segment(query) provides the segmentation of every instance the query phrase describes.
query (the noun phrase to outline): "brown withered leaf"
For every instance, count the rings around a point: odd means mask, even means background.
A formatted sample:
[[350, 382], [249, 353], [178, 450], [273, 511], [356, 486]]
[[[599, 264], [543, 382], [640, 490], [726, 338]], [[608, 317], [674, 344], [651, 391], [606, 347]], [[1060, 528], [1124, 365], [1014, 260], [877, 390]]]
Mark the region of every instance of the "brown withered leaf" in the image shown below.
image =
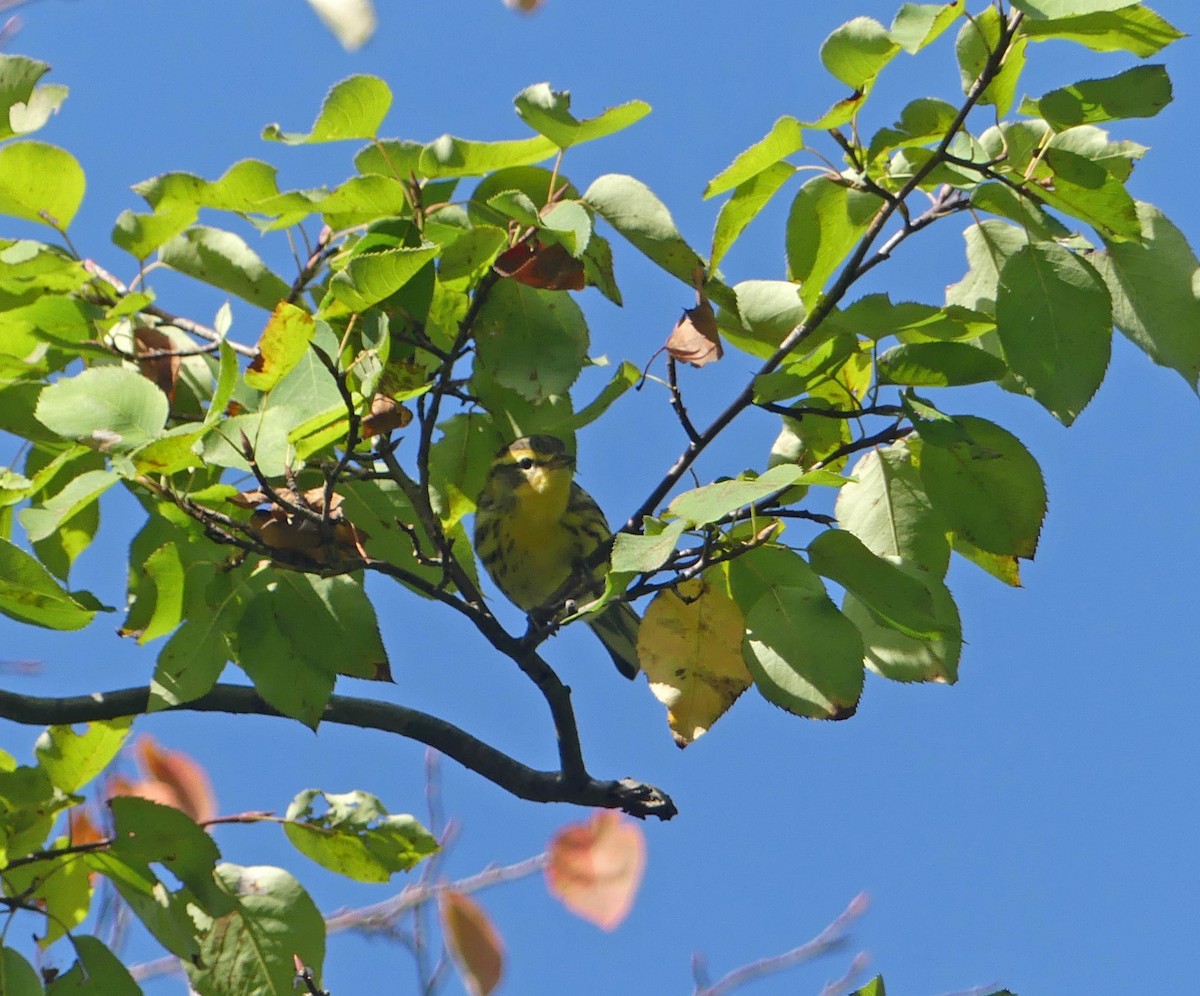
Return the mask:
[[473, 900], [465, 894], [452, 889], [439, 890], [438, 903], [439, 915], [447, 947], [469, 993], [473, 996], [486, 996], [495, 990], [502, 976], [504, 955], [503, 944], [498, 932], [485, 911]]
[[365, 534], [345, 518], [341, 510], [343, 497], [335, 492], [330, 501], [331, 540], [327, 543], [323, 540], [320, 523], [292, 509], [302, 506], [318, 514], [323, 512], [325, 505], [325, 488], [316, 487], [299, 494], [290, 489], [280, 488], [275, 493], [288, 507], [271, 504], [271, 499], [265, 492], [257, 489], [239, 493], [227, 498], [230, 503], [254, 510], [246, 525], [265, 545], [279, 551], [297, 551], [320, 563], [336, 560], [343, 550], [351, 549], [365, 558]]
[[410, 410], [392, 398], [382, 394], [375, 394], [372, 399], [370, 412], [362, 421], [362, 429], [364, 436], [368, 438], [378, 435], [384, 435], [408, 425], [412, 420], [413, 416]]
[[542, 243], [532, 239], [517, 244], [500, 255], [493, 265], [495, 271], [499, 274], [531, 287], [549, 290], [582, 290], [585, 286], [584, 262], [571, 256], [564, 246], [558, 243]]
[[559, 831], [551, 840], [545, 872], [548, 890], [572, 912], [607, 931], [615, 929], [629, 913], [641, 882], [646, 860], [645, 839], [641, 828], [611, 810], [594, 813], [586, 823], [572, 824]]
[[504, 0], [505, 5], [511, 9], [517, 10], [523, 13], [532, 13], [537, 11], [543, 6], [544, 0]]
[[179, 374], [181, 360], [179, 356], [156, 356], [152, 354], [176, 351], [178, 347], [169, 336], [157, 329], [147, 326], [139, 326], [134, 331], [135, 348], [139, 356], [138, 365], [142, 375], [153, 383], [172, 401]]
[[698, 368], [720, 359], [723, 355], [723, 348], [718, 331], [716, 319], [711, 304], [704, 298], [693, 308], [685, 310], [666, 341], [666, 348], [671, 357], [678, 362], [684, 362]]

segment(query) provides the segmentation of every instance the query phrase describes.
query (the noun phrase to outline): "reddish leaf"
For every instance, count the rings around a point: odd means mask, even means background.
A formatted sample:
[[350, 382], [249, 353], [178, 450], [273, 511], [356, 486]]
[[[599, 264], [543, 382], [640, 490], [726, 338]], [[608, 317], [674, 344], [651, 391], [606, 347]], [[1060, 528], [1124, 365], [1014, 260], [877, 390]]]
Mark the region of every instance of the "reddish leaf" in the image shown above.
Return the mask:
[[69, 837], [72, 845], [83, 845], [93, 843], [104, 839], [104, 834], [92, 819], [88, 809], [82, 806], [75, 806], [68, 810], [68, 825]]
[[153, 355], [160, 353], [176, 351], [178, 347], [169, 336], [157, 329], [146, 326], [140, 326], [134, 330], [135, 347], [139, 357], [138, 364], [142, 374], [166, 394], [169, 400], [173, 400], [174, 392], [179, 373], [181, 358], [177, 355], [171, 356]]
[[471, 996], [486, 996], [497, 987], [503, 972], [503, 944], [498, 932], [484, 910], [473, 900], [461, 892], [447, 889], [439, 892], [438, 905], [442, 928], [448, 949]]
[[134, 742], [133, 749], [140, 768], [148, 781], [162, 785], [173, 795], [176, 801], [167, 803], [183, 811], [199, 824], [217, 816], [216, 800], [210, 781], [204, 769], [186, 753], [162, 749], [150, 735], [142, 734]]
[[582, 290], [586, 284], [583, 261], [573, 258], [565, 247], [557, 243], [544, 244], [530, 239], [507, 250], [496, 259], [494, 266], [496, 272], [531, 287], [550, 290]]
[[695, 308], [686, 309], [672, 331], [666, 343], [666, 348], [675, 361], [688, 363], [696, 367], [701, 367], [722, 357], [723, 351], [713, 310], [707, 299], [702, 299]]
[[575, 914], [605, 930], [612, 930], [622, 922], [630, 911], [643, 875], [646, 857], [644, 836], [640, 827], [612, 811], [597, 812], [587, 823], [569, 825], [555, 835], [550, 844], [546, 875], [548, 890]]

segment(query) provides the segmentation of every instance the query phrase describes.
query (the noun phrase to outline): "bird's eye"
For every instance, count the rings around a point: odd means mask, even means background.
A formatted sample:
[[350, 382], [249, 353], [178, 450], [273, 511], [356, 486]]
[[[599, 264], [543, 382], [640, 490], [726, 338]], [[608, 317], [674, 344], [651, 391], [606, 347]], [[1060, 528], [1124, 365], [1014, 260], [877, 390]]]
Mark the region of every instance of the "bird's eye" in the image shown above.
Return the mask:
[[526, 457], [518, 461], [520, 467], [524, 470], [530, 470], [534, 465], [534, 461], [530, 458]]

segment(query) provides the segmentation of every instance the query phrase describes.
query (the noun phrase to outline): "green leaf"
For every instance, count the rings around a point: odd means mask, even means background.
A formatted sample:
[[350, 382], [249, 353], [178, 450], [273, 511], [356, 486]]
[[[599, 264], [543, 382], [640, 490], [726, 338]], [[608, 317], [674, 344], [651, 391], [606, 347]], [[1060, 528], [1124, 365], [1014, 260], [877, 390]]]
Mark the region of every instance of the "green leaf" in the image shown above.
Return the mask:
[[198, 965], [186, 963], [190, 983], [200, 996], [230, 996], [253, 993], [257, 996], [294, 996], [295, 958], [314, 971], [319, 985], [325, 950], [325, 924], [316, 905], [295, 878], [282, 869], [221, 864], [217, 869], [218, 880], [236, 904], [233, 911], [217, 918], [203, 940]]
[[[956, 53], [959, 65], [963, 92], [968, 93], [982, 73], [992, 53], [999, 44], [1005, 23], [995, 7], [988, 7], [963, 24], [956, 39]], [[995, 105], [998, 116], [1008, 115], [1014, 101], [1021, 71], [1025, 63], [1026, 37], [1019, 35], [1011, 41], [1002, 65], [979, 100], [980, 105]]]
[[140, 861], [124, 861], [106, 850], [84, 854], [85, 867], [105, 876], [116, 891], [155, 939], [174, 955], [191, 962], [199, 955], [199, 945], [196, 936], [197, 928], [188, 909], [195, 911], [195, 904], [186, 889], [173, 893], [151, 872], [147, 863]]
[[1006, 184], [994, 182], [980, 184], [970, 194], [971, 208], [1001, 216], [1015, 222], [1026, 230], [1033, 238], [1045, 241], [1068, 239], [1072, 233], [1057, 218], [1045, 211], [1041, 203], [1030, 196], [1021, 196]]
[[611, 379], [593, 400], [573, 417], [570, 422], [570, 430], [575, 431], [597, 420], [623, 395], [641, 379], [641, 373], [638, 368], [628, 361], [623, 361], [614, 373]]
[[664, 564], [674, 551], [686, 525], [683, 520], [677, 520], [659, 528], [658, 532], [647, 531], [641, 535], [621, 532], [616, 535], [612, 554], [611, 569], [613, 574], [631, 574], [652, 572]]
[[795, 485], [814, 484], [840, 487], [846, 480], [835, 473], [823, 470], [809, 471], [791, 464], [781, 464], [752, 479], [721, 481], [682, 493], [672, 500], [668, 507], [668, 511], [692, 526], [715, 522], [735, 511]]
[[786, 246], [789, 278], [802, 284], [802, 301], [810, 310], [820, 296], [828, 280], [847, 257], [866, 231], [883, 202], [875, 195], [855, 190], [826, 176], [819, 176], [804, 184], [793, 201], [786, 224]]
[[198, 224], [162, 245], [159, 256], [164, 264], [198, 280], [208, 283], [269, 311], [290, 294], [290, 286], [268, 269], [259, 256], [237, 234]]
[[47, 996], [142, 996], [142, 990], [118, 957], [98, 938], [87, 935], [75, 935], [71, 938], [77, 959], [69, 971], [54, 978], [47, 988]]
[[840, 612], [823, 590], [818, 593], [808, 587], [772, 586], [746, 614], [746, 634], [743, 644], [743, 655], [759, 692], [769, 701], [794, 714], [816, 719], [847, 719], [855, 712], [864, 681], [862, 640], [855, 625]]
[[[39, 908], [46, 918], [44, 936], [37, 938], [38, 948], [45, 949], [77, 927], [87, 918], [91, 906], [92, 892], [88, 865], [80, 855], [67, 854], [55, 858], [7, 869], [4, 874], [5, 894], [20, 895], [26, 904]], [[69, 844], [69, 839], [63, 835], [53, 843], [51, 850], [56, 850]], [[0, 986], [0, 993], [6, 992]]]
[[868, 294], [852, 303], [833, 318], [839, 328], [876, 340], [896, 335], [902, 342], [950, 341], [976, 338], [994, 329], [994, 321], [986, 315], [958, 305], [941, 307], [908, 301], [893, 303], [886, 293]]
[[600, 176], [582, 196], [585, 202], [652, 261], [688, 285], [694, 286], [698, 274], [705, 273], [705, 262], [685, 242], [665, 204], [645, 185], [631, 176], [616, 174]]
[[149, 381], [134, 371], [121, 367], [93, 367], [73, 377], [58, 381], [46, 388], [40, 395], [35, 414], [41, 423], [60, 436], [95, 445], [103, 451], [127, 452], [155, 438], [161, 433], [169, 412], [169, 404], [165, 395]]
[[[548, 159], [559, 150], [554, 143], [541, 136], [527, 139], [493, 142], [481, 142], [462, 139], [447, 134], [422, 147], [416, 170], [420, 175], [431, 178], [446, 177], [479, 176], [504, 168], [529, 165]], [[367, 171], [359, 164], [360, 171]]]
[[110, 237], [114, 244], [128, 252], [140, 261], [146, 260], [154, 251], [180, 234], [197, 220], [198, 211], [195, 205], [172, 203], [150, 214], [138, 214], [128, 210], [122, 211], [115, 223]]
[[1094, 395], [1104, 377], [1111, 351], [1112, 314], [1108, 292], [1100, 275], [1085, 260], [1054, 243], [1036, 243], [1024, 247], [1006, 261], [1001, 272], [996, 305], [997, 332], [1004, 351], [1006, 364], [1025, 390], [1065, 425], [1070, 425]]
[[[764, 171], [779, 165], [782, 160], [803, 148], [803, 131], [800, 122], [793, 117], [785, 115], [779, 118], [765, 137], [738, 155], [728, 167], [712, 179], [706, 186], [703, 195], [705, 199], [746, 184]], [[785, 179], [793, 173], [795, 168], [787, 168]]]
[[315, 331], [315, 323], [313, 317], [302, 309], [286, 301], [280, 301], [275, 307], [258, 343], [259, 352], [245, 373], [244, 380], [248, 387], [268, 392], [293, 368], [308, 349]]
[[576, 380], [587, 355], [588, 331], [582, 311], [569, 294], [537, 289], [509, 280], [501, 280], [492, 288], [479, 312], [476, 324], [476, 363], [496, 382], [533, 402], [541, 402], [549, 396], [565, 392]]
[[1133, 5], [1127, 0], [1013, 0], [1012, 6], [1033, 19], [1050, 19], [1092, 14], [1097, 12], [1112, 11]]
[[631, 101], [608, 109], [596, 117], [578, 120], [570, 112], [570, 93], [566, 91], [553, 91], [546, 82], [529, 86], [514, 98], [517, 114], [532, 128], [550, 140], [560, 149], [566, 149], [574, 145], [604, 137], [627, 128], [650, 113], [650, 105], [640, 100]]
[[1023, 101], [1020, 113], [1043, 117], [1058, 132], [1082, 124], [1154, 116], [1172, 100], [1172, 85], [1164, 67], [1160, 65], [1134, 67], [1113, 77], [1086, 80], [1051, 91], [1042, 97]]
[[1028, 236], [1024, 231], [1001, 221], [988, 220], [966, 228], [964, 235], [969, 270], [961, 281], [947, 287], [946, 300], [948, 305], [957, 305], [985, 313], [993, 313], [998, 290], [1001, 270], [1006, 261], [1028, 244]]
[[1122, 50], [1144, 58], [1153, 55], [1185, 35], [1150, 9], [1138, 3], [1112, 10], [1098, 11], [1048, 20], [1024, 19], [1020, 31], [1034, 41], [1061, 39], [1077, 42], [1092, 50], [1104, 52]]
[[[149, 711], [153, 712], [197, 699], [212, 690], [231, 655], [228, 638], [242, 611], [242, 603], [231, 597], [221, 601], [199, 617], [189, 616], [160, 651], [150, 686]], [[211, 574], [212, 566], [193, 565], [189, 570], [205, 570]]]
[[878, 975], [875, 978], [854, 992], [851, 996], [886, 996], [883, 977]]
[[540, 219], [540, 226], [543, 231], [552, 235], [556, 241], [562, 244], [574, 258], [580, 258], [586, 249], [592, 233], [592, 223], [591, 216], [581, 203], [573, 201], [562, 201], [551, 207]]
[[923, 639], [890, 624], [874, 606], [854, 592], [848, 593], [842, 610], [860, 630], [865, 648], [865, 665], [884, 677], [901, 682], [921, 681], [954, 684], [957, 680], [958, 665], [963, 642], [959, 615], [950, 592], [940, 578], [916, 565], [893, 558], [888, 558], [907, 579], [926, 590], [931, 606], [932, 616], [942, 634], [938, 637]]
[[[335, 794], [309, 788], [298, 794], [288, 808], [284, 828], [287, 837], [299, 851], [329, 870], [361, 882], [386, 882], [397, 872], [409, 870], [421, 860], [439, 850], [436, 839], [411, 815], [390, 815], [377, 797], [361, 791]], [[316, 813], [314, 803], [319, 796], [324, 805], [322, 814]]]
[[0, 148], [0, 213], [48, 225], [59, 230], [66, 230], [83, 200], [86, 183], [84, 171], [76, 159], [63, 149], [39, 142], [29, 141], [15, 143]]
[[855, 91], [862, 91], [868, 88], [875, 78], [901, 49], [881, 23], [869, 17], [856, 17], [833, 31], [822, 44], [819, 54], [823, 65], [834, 77]]
[[38, 506], [32, 506], [21, 511], [19, 517], [32, 543], [45, 539], [62, 527], [65, 522], [93, 503], [120, 478], [112, 471], [95, 470], [85, 472], [74, 478], [61, 490]]
[[920, 477], [934, 509], [949, 527], [985, 552], [1032, 560], [1046, 509], [1046, 491], [1041, 472], [1034, 458], [1015, 436], [991, 422], [972, 416], [955, 416], [953, 421], [966, 438], [934, 442], [934, 438], [924, 438], [920, 459]]
[[1152, 204], [1138, 203], [1143, 235], [1142, 243], [1123, 241], [1109, 243], [1104, 252], [1090, 254], [1088, 258], [1103, 277], [1111, 295], [1114, 321], [1118, 329], [1137, 345], [1156, 363], [1177, 371], [1195, 391], [1200, 375], [1200, 300], [1198, 296], [1200, 265], [1184, 234]]
[[439, 424], [442, 435], [430, 447], [429, 470], [432, 506], [446, 527], [452, 525], [475, 510], [476, 500], [484, 486], [492, 459], [505, 440], [489, 416], [481, 411], [453, 416]]
[[18, 135], [28, 134], [41, 128], [60, 107], [68, 94], [68, 87], [55, 84], [35, 87], [36, 82], [51, 68], [48, 64], [21, 56], [0, 55], [0, 142]]
[[32, 557], [5, 539], [0, 538], [0, 613], [22, 622], [57, 630], [78, 630], [89, 624], [97, 610], [82, 603], [60, 586], [48, 572]]
[[329, 295], [321, 306], [321, 317], [332, 317], [363, 311], [392, 295], [415, 277], [421, 269], [439, 254], [439, 246], [426, 244], [419, 247], [399, 247], [363, 252], [351, 257], [344, 268], [334, 273], [329, 283]]
[[957, 386], [995, 381], [1006, 375], [1008, 370], [1003, 361], [978, 347], [959, 342], [920, 342], [892, 347], [877, 358], [879, 383], [918, 386]]
[[299, 720], [315, 730], [319, 723], [336, 681], [335, 661], [321, 656], [307, 643], [317, 635], [316, 628], [308, 625], [309, 620], [295, 614], [305, 606], [285, 576], [277, 582], [269, 582], [265, 588], [249, 599], [239, 619], [236, 634], [236, 660], [253, 682], [256, 690], [269, 704], [283, 714]]
[[383, 560], [425, 579], [435, 586], [442, 578], [440, 569], [419, 563], [416, 559], [412, 537], [400, 528], [401, 524], [411, 528], [426, 550], [430, 548], [429, 541], [420, 528], [415, 511], [408, 499], [394, 482], [355, 481], [339, 486], [338, 490], [344, 500], [343, 507], [347, 516], [365, 535], [364, 544], [369, 555]]
[[5, 947], [0, 950], [0, 992], [7, 996], [42, 996], [43, 992], [41, 981], [33, 966], [20, 954], [12, 948]]
[[507, 231], [494, 226], [479, 225], [466, 232], [443, 250], [439, 260], [439, 277], [442, 282], [472, 278], [491, 265], [496, 256], [507, 244]]
[[894, 18], [889, 34], [894, 41], [910, 54], [914, 54], [935, 40], [957, 19], [965, 13], [965, 0], [955, 0], [949, 3], [930, 4], [904, 3]]
[[776, 162], [739, 184], [731, 197], [722, 207], [718, 215], [713, 237], [710, 266], [715, 270], [726, 253], [744, 230], [788, 179], [794, 175], [796, 168], [788, 163]]
[[315, 143], [355, 139], [374, 139], [391, 105], [392, 95], [390, 88], [382, 79], [368, 75], [356, 75], [335, 84], [328, 93], [309, 133], [284, 133], [276, 123], [265, 127], [262, 134], [264, 140], [279, 141], [290, 145]]
[[1141, 232], [1135, 202], [1120, 180], [1099, 164], [1085, 157], [1061, 148], [1052, 147], [1046, 151], [1045, 161], [1054, 171], [1053, 187], [1040, 189], [1039, 194], [1048, 204], [1093, 226], [1106, 239], [1139, 240]]
[[108, 801], [114, 820], [114, 840], [110, 851], [125, 862], [144, 864], [160, 863], [188, 888], [205, 912], [216, 916], [229, 909], [229, 901], [214, 878], [214, 868], [221, 854], [212, 838], [189, 816], [175, 807], [132, 796], [117, 796]]
[[754, 355], [766, 358], [774, 354], [782, 342], [805, 318], [806, 310], [800, 299], [800, 288], [792, 281], [766, 280], [748, 280], [735, 285], [733, 289], [737, 306], [736, 313], [722, 312], [720, 318], [721, 329], [734, 345]]
[[78, 734], [72, 726], [50, 726], [38, 739], [35, 745], [35, 752], [39, 762], [46, 770], [53, 784], [65, 792], [73, 793], [93, 780], [114, 758], [127, 737], [132, 723], [132, 716], [117, 719], [92, 721]]
[[1011, 587], [1021, 587], [1019, 560], [1016, 557], [989, 553], [980, 549], [959, 536], [952, 534], [952, 547], [954, 551]]
[[935, 617], [932, 598], [927, 587], [907, 574], [892, 562], [875, 554], [850, 531], [830, 529], [820, 534], [808, 547], [810, 563], [814, 570], [833, 581], [852, 594], [892, 628], [915, 639], [922, 640], [946, 635], [943, 622]]

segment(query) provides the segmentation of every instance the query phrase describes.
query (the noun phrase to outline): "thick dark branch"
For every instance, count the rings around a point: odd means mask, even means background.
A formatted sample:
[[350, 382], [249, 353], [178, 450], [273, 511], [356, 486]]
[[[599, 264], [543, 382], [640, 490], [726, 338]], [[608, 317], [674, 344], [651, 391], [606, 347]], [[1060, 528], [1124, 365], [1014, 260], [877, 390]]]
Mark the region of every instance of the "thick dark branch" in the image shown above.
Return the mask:
[[[652, 816], [667, 820], [677, 813], [672, 800], [657, 788], [633, 780], [601, 781], [586, 777], [582, 782], [568, 778], [561, 771], [536, 771], [445, 720], [399, 705], [354, 697], [333, 695], [322, 716], [323, 722], [388, 732], [429, 745], [517, 797], [537, 802], [564, 802], [593, 807], [618, 809], [640, 818]], [[32, 697], [0, 690], [0, 718], [27, 725], [66, 725], [144, 714], [148, 706], [150, 689], [139, 687], [65, 698]], [[167, 710], [282, 716], [250, 687], [218, 683], [207, 695]]]

